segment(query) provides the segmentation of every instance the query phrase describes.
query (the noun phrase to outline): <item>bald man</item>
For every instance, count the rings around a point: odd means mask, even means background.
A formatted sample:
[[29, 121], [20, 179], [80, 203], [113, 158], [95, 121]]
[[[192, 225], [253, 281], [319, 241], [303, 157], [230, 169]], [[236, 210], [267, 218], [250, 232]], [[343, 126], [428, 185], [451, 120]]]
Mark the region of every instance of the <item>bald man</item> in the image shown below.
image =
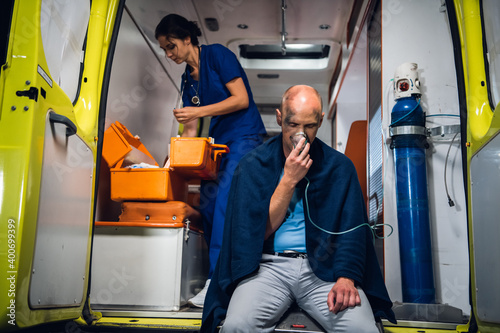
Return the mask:
[[327, 146], [316, 137], [324, 117], [320, 95], [314, 88], [301, 85], [289, 88], [283, 95], [280, 109], [276, 111], [276, 119], [283, 132], [248, 154], [241, 160], [232, 183], [226, 218], [223, 249], [204, 306], [202, 332], [215, 332], [218, 325], [225, 316], [221, 332], [273, 332], [280, 318], [294, 302], [311, 316], [328, 332], [378, 332], [374, 317], [383, 317], [395, 322], [390, 300], [375, 255], [363, 197], [354, 166], [348, 158]]

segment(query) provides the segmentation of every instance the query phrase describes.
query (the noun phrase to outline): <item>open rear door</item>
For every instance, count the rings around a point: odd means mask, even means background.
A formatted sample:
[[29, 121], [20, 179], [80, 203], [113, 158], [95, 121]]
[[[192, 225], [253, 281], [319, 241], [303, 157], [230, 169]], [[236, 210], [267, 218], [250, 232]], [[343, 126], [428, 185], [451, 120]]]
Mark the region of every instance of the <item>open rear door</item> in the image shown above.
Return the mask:
[[96, 161], [98, 146], [98, 121], [103, 70], [107, 52], [107, 29], [112, 29], [118, 1], [62, 0], [40, 0], [36, 1], [2, 1], [2, 14], [7, 9], [11, 15], [10, 25], [4, 24], [1, 31], [9, 37], [2, 49], [0, 136], [0, 207], [2, 228], [0, 232], [0, 331], [33, 326], [43, 323], [79, 318], [87, 301], [92, 233]]
[[467, 110], [467, 159], [469, 232], [471, 271], [471, 297], [473, 309], [473, 316], [470, 325], [478, 328], [479, 332], [498, 332], [500, 328], [500, 285], [497, 280], [500, 275], [500, 267], [498, 263], [500, 227], [500, 208], [498, 201], [500, 194], [500, 103], [494, 101], [491, 92], [498, 91], [497, 85], [499, 72], [494, 65], [498, 58], [500, 49], [492, 47], [497, 40], [500, 6], [497, 1], [463, 1], [455, 0], [454, 3], [459, 21], [463, 28], [464, 71], [466, 72]]

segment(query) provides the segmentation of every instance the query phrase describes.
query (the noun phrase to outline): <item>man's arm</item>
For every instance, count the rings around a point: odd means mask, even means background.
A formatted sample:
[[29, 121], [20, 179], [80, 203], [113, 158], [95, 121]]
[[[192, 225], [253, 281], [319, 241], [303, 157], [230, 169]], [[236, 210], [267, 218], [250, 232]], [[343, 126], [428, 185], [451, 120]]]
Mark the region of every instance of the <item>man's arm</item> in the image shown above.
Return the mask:
[[366, 231], [365, 227], [354, 230], [353, 229], [366, 221], [366, 213], [363, 207], [365, 204], [361, 195], [361, 191], [354, 166], [351, 164], [344, 164], [345, 169], [338, 172], [346, 179], [350, 179], [349, 185], [346, 190], [348, 192], [343, 193], [344, 201], [341, 214], [341, 230], [352, 230], [337, 237], [335, 243], [336, 243], [335, 254], [333, 258], [333, 266], [337, 268], [334, 274], [336, 281], [329, 294], [327, 301], [330, 311], [337, 313], [344, 310], [349, 307], [353, 307], [361, 304], [356, 282], [362, 282], [366, 264], [365, 260], [366, 256], [366, 244], [371, 242], [371, 237], [368, 241], [365, 237], [370, 237], [371, 233]]
[[283, 176], [280, 181], [271, 198], [269, 209], [269, 214], [266, 226], [265, 240], [276, 231], [281, 225], [285, 217], [289, 205], [295, 189], [296, 184], [306, 175], [313, 162], [308, 153], [311, 144], [307, 143], [302, 151], [302, 148], [305, 143], [305, 138], [302, 138], [298, 145], [294, 148], [286, 159]]

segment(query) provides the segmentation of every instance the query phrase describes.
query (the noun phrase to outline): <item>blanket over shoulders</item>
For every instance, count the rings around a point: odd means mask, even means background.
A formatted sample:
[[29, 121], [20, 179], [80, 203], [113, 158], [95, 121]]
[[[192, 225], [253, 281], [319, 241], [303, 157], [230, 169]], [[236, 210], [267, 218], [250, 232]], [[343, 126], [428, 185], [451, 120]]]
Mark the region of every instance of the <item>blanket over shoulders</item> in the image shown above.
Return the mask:
[[[307, 199], [304, 203], [306, 222], [306, 247], [310, 264], [315, 274], [322, 280], [335, 282], [340, 276], [350, 278], [363, 289], [369, 300], [375, 317], [383, 317], [395, 323], [395, 317], [391, 309], [392, 303], [388, 295], [374, 250], [371, 230], [368, 225], [365, 203], [354, 166], [348, 158], [325, 144], [316, 138], [311, 145], [310, 153], [313, 163], [306, 176], [297, 186], [306, 192]], [[243, 157], [234, 173], [227, 207], [222, 248], [206, 297], [203, 315], [201, 332], [217, 332], [216, 327], [224, 319], [231, 296], [238, 283], [244, 278], [258, 270], [263, 248], [266, 225], [271, 197], [278, 183], [285, 161], [282, 145], [282, 135], [279, 134]]]

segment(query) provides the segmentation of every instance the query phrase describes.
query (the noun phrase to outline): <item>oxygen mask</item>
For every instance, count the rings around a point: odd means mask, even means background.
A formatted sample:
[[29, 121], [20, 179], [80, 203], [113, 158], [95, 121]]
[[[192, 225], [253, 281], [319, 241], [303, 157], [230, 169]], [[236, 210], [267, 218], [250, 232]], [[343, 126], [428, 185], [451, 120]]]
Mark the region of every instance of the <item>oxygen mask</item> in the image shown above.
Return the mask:
[[[290, 139], [292, 143], [294, 148], [296, 148], [302, 138], [305, 138], [306, 140], [303, 147], [309, 142], [309, 140], [307, 136], [304, 132], [298, 132], [293, 135], [290, 136]], [[303, 148], [301, 151], [302, 152]]]

